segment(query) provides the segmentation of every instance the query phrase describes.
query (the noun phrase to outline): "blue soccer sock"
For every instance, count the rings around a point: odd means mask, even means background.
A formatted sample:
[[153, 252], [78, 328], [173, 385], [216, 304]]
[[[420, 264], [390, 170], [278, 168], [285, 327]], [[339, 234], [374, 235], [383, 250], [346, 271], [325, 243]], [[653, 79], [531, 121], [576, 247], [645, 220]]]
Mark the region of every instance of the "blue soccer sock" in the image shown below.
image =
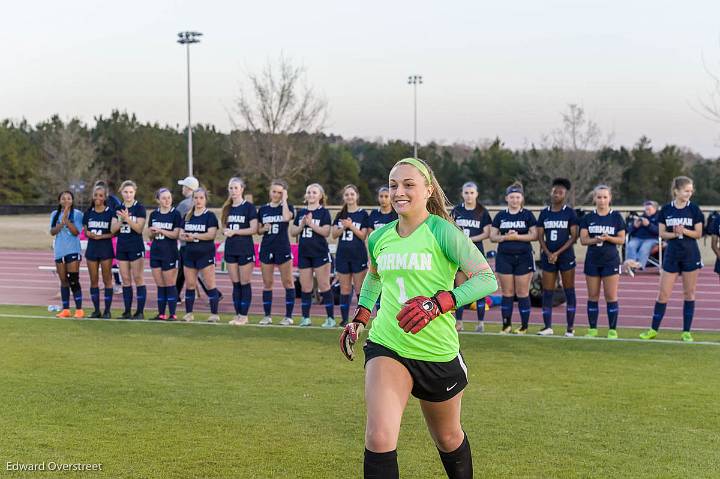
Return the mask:
[[619, 313], [619, 305], [617, 301], [609, 302], [606, 305], [608, 317], [609, 329], [617, 329], [617, 325]]
[[566, 312], [567, 330], [571, 332], [574, 328], [574, 324], [576, 312], [576, 297], [575, 288], [565, 288], [564, 290], [566, 298]]
[[191, 313], [193, 312], [194, 304], [196, 293], [194, 289], [190, 289], [186, 288], [185, 293], [185, 309], [186, 313]]
[[334, 297], [332, 289], [320, 293], [326, 310], [326, 315], [330, 318], [334, 318]]
[[104, 301], [105, 307], [104, 312], [108, 314], [111, 310], [113, 298], [113, 294], [114, 294], [113, 288], [104, 288]]
[[90, 289], [90, 293], [92, 304], [93, 302], [94, 311], [99, 312], [100, 310], [100, 292], [99, 287], [91, 287]]
[[234, 309], [236, 314], [239, 315], [241, 308], [240, 304], [241, 300], [241, 282], [233, 282], [232, 298], [233, 302]]
[[167, 302], [167, 290], [165, 286], [158, 286], [157, 289], [158, 315], [164, 315], [166, 310]]
[[243, 316], [247, 316], [251, 304], [252, 296], [252, 292], [251, 283], [241, 285], [240, 298], [240, 305], [239, 314]]
[[295, 288], [285, 288], [285, 317], [292, 318], [295, 303], [295, 299], [296, 293]]
[[123, 292], [124, 312], [129, 315], [132, 307], [133, 295], [133, 290], [131, 286], [123, 286], [122, 291]]
[[208, 297], [210, 305], [211, 314], [218, 314], [219, 296], [219, 292], [217, 288], [213, 288], [208, 291]]
[[480, 322], [484, 321], [486, 304], [485, 298], [482, 298], [476, 301], [477, 312], [477, 318], [478, 322]]
[[587, 311], [589, 326], [592, 329], [596, 329], [598, 320], [599, 310], [599, 305], [597, 301], [589, 301], [588, 299], [587, 306]]
[[177, 302], [178, 298], [178, 293], [177, 289], [175, 285], [170, 286], [166, 287], [166, 294], [168, 306], [169, 314], [171, 317], [176, 315]]
[[65, 311], [65, 309], [69, 309], [70, 293], [70, 288], [67, 286], [61, 286], [60, 290], [61, 294], [62, 307]]
[[310, 311], [312, 303], [312, 292], [301, 292], [301, 309], [303, 318], [310, 318]]
[[266, 317], [271, 315], [272, 304], [273, 298], [273, 294], [272, 290], [263, 290], [262, 294], [263, 310]]
[[525, 296], [527, 297], [522, 297], [518, 298], [518, 308], [520, 313], [521, 319], [521, 329], [527, 329], [529, 325], [529, 320], [531, 312], [531, 305], [529, 296]]
[[137, 309], [136, 313], [143, 314], [147, 295], [147, 289], [145, 285], [136, 287], [137, 303]]
[[349, 314], [350, 302], [351, 295], [347, 294], [340, 294], [340, 309], [342, 321], [345, 322], [349, 320]]
[[513, 297], [503, 296], [501, 304], [501, 314], [503, 321], [503, 326], [505, 327], [511, 324], [512, 315], [513, 311]]
[[542, 315], [544, 324], [544, 328], [551, 328], [552, 324], [553, 303], [554, 291], [550, 290], [543, 290], [542, 299]]
[[666, 311], [667, 305], [668, 304], [664, 303], [656, 302], [654, 308], [651, 328], [656, 331], [658, 331]]
[[456, 310], [455, 317], [456, 321], [462, 321], [465, 306], [458, 306]]
[[683, 332], [690, 332], [693, 319], [695, 306], [695, 301], [685, 300], [683, 304]]

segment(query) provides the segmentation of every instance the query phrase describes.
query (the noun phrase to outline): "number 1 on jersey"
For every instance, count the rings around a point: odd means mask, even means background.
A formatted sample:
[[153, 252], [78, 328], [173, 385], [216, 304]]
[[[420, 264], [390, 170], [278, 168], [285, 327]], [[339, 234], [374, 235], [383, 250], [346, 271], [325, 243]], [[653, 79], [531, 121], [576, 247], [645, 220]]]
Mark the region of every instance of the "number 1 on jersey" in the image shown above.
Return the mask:
[[398, 300], [399, 299], [400, 304], [404, 304], [408, 299], [406, 292], [404, 283], [404, 279], [401, 277], [396, 278], [396, 280], [399, 290]]

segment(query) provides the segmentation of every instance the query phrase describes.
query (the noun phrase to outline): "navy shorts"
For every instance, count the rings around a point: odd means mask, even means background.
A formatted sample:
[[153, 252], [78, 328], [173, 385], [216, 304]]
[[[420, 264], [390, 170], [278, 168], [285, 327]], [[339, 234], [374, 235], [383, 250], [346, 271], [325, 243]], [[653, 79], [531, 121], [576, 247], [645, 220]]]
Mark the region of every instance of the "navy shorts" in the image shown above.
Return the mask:
[[136, 251], [120, 251], [118, 250], [116, 255], [117, 261], [129, 261], [131, 262], [140, 259], [144, 257], [144, 250]]
[[453, 360], [446, 362], [434, 362], [410, 359], [399, 356], [396, 352], [377, 343], [367, 340], [363, 348], [365, 356], [365, 365], [372, 359], [376, 357], [389, 357], [401, 363], [409, 372], [413, 381], [412, 395], [421, 400], [436, 402], [442, 402], [450, 399], [463, 390], [468, 384], [467, 368], [460, 352]]
[[152, 259], [151, 257], [150, 261], [150, 265], [152, 269], [160, 268], [163, 271], [168, 271], [177, 268], [178, 262], [177, 260]]
[[527, 253], [517, 254], [497, 253], [495, 261], [495, 272], [501, 274], [508, 274], [521, 276], [535, 271], [535, 263], [532, 253], [528, 252]]
[[68, 264], [77, 261], [81, 261], [82, 257], [80, 253], [72, 253], [74, 254], [69, 254], [64, 256], [60, 258], [55, 258], [55, 262], [59, 264], [62, 263]]
[[96, 242], [98, 241], [89, 240], [85, 255], [86, 260], [93, 261], [101, 261], [111, 259], [113, 259], [115, 256], [111, 242], [102, 243]]
[[584, 273], [586, 276], [597, 277], [606, 277], [616, 275], [618, 275], [620, 271], [619, 267], [619, 263], [614, 262], [611, 264], [600, 266], [587, 262], [585, 262], [584, 267]]
[[543, 253], [541, 256], [541, 269], [542, 271], [554, 273], [559, 271], [563, 272], [576, 268], [576, 259], [574, 255], [563, 255], [559, 256], [555, 264], [549, 263], [546, 255]]
[[[691, 272], [699, 269], [703, 267], [702, 259], [698, 256], [692, 255], [692, 257], [679, 257], [676, 255], [672, 255], [666, 254], [663, 258], [662, 269], [669, 273], [674, 273]], [[717, 264], [714, 270], [718, 271]]]
[[367, 260], [361, 261], [355, 261], [342, 259], [338, 259], [336, 255], [335, 264], [335, 272], [342, 274], [352, 274], [359, 273], [368, 269]]
[[187, 254], [187, 251], [183, 256], [183, 266], [189, 268], [201, 270], [211, 265], [215, 265], [215, 256], [206, 255], [198, 256]]
[[280, 265], [292, 260], [293, 258], [291, 252], [287, 250], [282, 251], [278, 252], [274, 252], [268, 248], [260, 248], [259, 255], [259, 259], [261, 263], [266, 264], [275, 264]]
[[229, 264], [237, 264], [240, 266], [246, 265], [246, 264], [255, 262], [255, 258], [254, 253], [250, 254], [251, 255], [245, 254], [239, 255], [229, 254], [226, 250], [224, 253], [224, 261]]
[[311, 257], [299, 256], [298, 261], [298, 269], [317, 268], [329, 263], [329, 256]]

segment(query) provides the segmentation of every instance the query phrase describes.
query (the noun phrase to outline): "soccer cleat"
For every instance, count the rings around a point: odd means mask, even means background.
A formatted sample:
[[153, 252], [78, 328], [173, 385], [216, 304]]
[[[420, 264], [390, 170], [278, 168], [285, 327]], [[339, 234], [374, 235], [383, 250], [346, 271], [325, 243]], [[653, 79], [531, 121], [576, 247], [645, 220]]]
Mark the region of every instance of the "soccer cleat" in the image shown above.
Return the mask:
[[123, 290], [122, 289], [122, 285], [116, 284], [113, 287], [113, 294], [116, 295], [122, 294]]
[[657, 337], [658, 333], [657, 331], [652, 328], [640, 334], [639, 337], [640, 339], [647, 340], [653, 339]]
[[681, 336], [682, 341], [687, 342], [693, 342], [694, 340], [690, 332], [691, 331], [684, 331]]
[[169, 321], [177, 321], [177, 316], [173, 314], [174, 315], [169, 315], [166, 320]]
[[112, 318], [111, 313], [110, 311], [105, 311], [102, 316], [103, 319], [110, 319]]
[[57, 318], [68, 318], [72, 316], [70, 310], [68, 309], [64, 309], [57, 314], [56, 315]]
[[130, 311], [125, 311], [121, 314], [120, 319], [132, 319], [132, 315]]
[[220, 319], [219, 315], [215, 314], [212, 314], [208, 316], [207, 321], [209, 323], [218, 323]]
[[475, 332], [478, 333], [484, 333], [484, 321], [479, 321], [475, 329]]
[[272, 317], [268, 316], [265, 316], [265, 317], [257, 323], [260, 325], [271, 325], [273, 320], [272, 321]]
[[597, 328], [589, 328], [586, 333], [585, 337], [596, 337], [598, 336], [598, 332]]
[[614, 329], [609, 329], [607, 334], [607, 338], [610, 339], [618, 339], [618, 334], [616, 330]]
[[[343, 319], [339, 324], [340, 327], [343, 328], [349, 323], [349, 318], [347, 319]], [[281, 323], [282, 325], [282, 322]]]
[[310, 318], [309, 317], [306, 317], [302, 318], [299, 324], [299, 326], [303, 327], [307, 327], [312, 326], [312, 322]]
[[511, 332], [514, 334], [521, 335], [523, 335], [527, 333], [527, 328], [519, 327], [521, 328], [517, 328]]
[[136, 312], [132, 317], [131, 319], [134, 320], [144, 320], [144, 314], [140, 312]]
[[554, 333], [553, 329], [548, 327], [549, 328], [544, 328], [540, 330], [537, 334], [537, 335], [544, 336], [552, 336]]
[[89, 318], [94, 319], [98, 319], [102, 317], [100, 311], [96, 310], [90, 314]]
[[289, 326], [294, 324], [294, 323], [293, 319], [289, 317], [286, 317], [282, 320], [281, 320], [279, 324], [283, 326]]
[[155, 321], [161, 320], [159, 321], [163, 321], [167, 319], [165, 315], [159, 314], [157, 314], [157, 315], [149, 319]]
[[337, 324], [334, 318], [328, 317], [322, 325], [323, 328], [335, 328]]
[[239, 326], [248, 324], [248, 320], [247, 316], [236, 315], [233, 320], [229, 321], [229, 325]]
[[455, 325], [455, 327], [456, 331], [461, 332], [463, 329], [463, 321], [461, 320], [456, 320]]
[[81, 309], [76, 309], [75, 314], [74, 312], [73, 318], [80, 319], [84, 318], [85, 316], [84, 311]]
[[512, 332], [512, 328], [511, 324], [508, 324], [503, 326], [500, 332], [500, 334], [509, 334]]
[[183, 317], [183, 321], [188, 322], [192, 322], [194, 319], [194, 315], [191, 311], [190, 313], [186, 313]]
[[574, 337], [574, 332], [573, 330], [569, 330], [565, 332], [564, 336], [567, 337]]

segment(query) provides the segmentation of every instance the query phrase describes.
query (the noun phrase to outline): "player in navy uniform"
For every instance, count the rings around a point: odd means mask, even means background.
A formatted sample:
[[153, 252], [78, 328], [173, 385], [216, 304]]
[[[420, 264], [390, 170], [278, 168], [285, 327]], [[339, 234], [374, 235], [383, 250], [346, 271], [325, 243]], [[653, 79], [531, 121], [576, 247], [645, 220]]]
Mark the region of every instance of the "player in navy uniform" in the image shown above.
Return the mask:
[[[118, 233], [116, 258], [117, 257], [123, 285], [123, 297], [125, 310], [121, 316], [122, 319], [144, 319], [144, 309], [146, 298], [146, 288], [143, 277], [144, 269], [144, 258], [145, 246], [143, 238], [143, 231], [146, 221], [146, 209], [135, 199], [137, 187], [133, 181], [127, 180], [121, 184], [120, 191], [123, 201], [116, 211], [118, 222], [113, 229], [113, 233]], [[131, 313], [133, 294], [132, 286], [133, 282], [136, 286], [137, 306], [135, 315]]]
[[62, 311], [55, 316], [62, 318], [70, 317], [69, 302], [70, 292], [72, 290], [76, 308], [73, 318], [84, 318], [84, 313], [82, 306], [82, 292], [79, 280], [79, 266], [81, 259], [81, 246], [79, 238], [80, 230], [82, 229], [83, 215], [80, 211], [74, 208], [74, 194], [69, 191], [63, 191], [58, 196], [58, 204], [56, 210], [51, 213], [50, 226], [50, 234], [55, 237], [53, 243], [54, 254], [56, 269], [61, 285]]
[[271, 310], [272, 306], [272, 293], [275, 265], [279, 271], [282, 284], [285, 291], [285, 317], [279, 324], [284, 325], [293, 325], [292, 317], [295, 301], [295, 288], [292, 273], [292, 256], [288, 232], [288, 227], [295, 215], [294, 207], [288, 203], [287, 182], [277, 179], [271, 182], [269, 195], [270, 199], [269, 203], [260, 207], [258, 213], [258, 233], [262, 234], [259, 256], [263, 281], [263, 299], [264, 317], [258, 324], [265, 325], [272, 324]]
[[574, 210], [566, 204], [568, 194], [571, 188], [571, 182], [564, 178], [557, 178], [552, 181], [551, 196], [551, 205], [541, 211], [538, 221], [538, 238], [541, 249], [542, 284], [543, 288], [542, 305], [544, 326], [538, 335], [553, 335], [552, 318], [553, 296], [559, 271], [566, 298], [566, 317], [567, 323], [565, 336], [570, 337], [574, 336], [574, 322], [576, 310], [575, 279], [576, 260], [574, 250], [574, 246], [578, 237], [578, 221]]
[[330, 285], [330, 257], [327, 238], [330, 234], [332, 220], [329, 213], [324, 206], [325, 194], [321, 185], [313, 183], [306, 188], [305, 199], [306, 207], [301, 210], [295, 218], [290, 230], [292, 236], [299, 236], [298, 245], [298, 265], [300, 272], [302, 319], [299, 326], [311, 326], [310, 314], [313, 286], [313, 272], [317, 281], [319, 291], [326, 309], [327, 317], [322, 326], [328, 328], [336, 327], [334, 316], [334, 300]]
[[[150, 251], [150, 262], [153, 278], [157, 286], [158, 313], [152, 320], [163, 320], [176, 321], [177, 294], [176, 283], [179, 257], [177, 240], [183, 226], [183, 219], [179, 212], [172, 205], [172, 194], [168, 188], [161, 188], [156, 192], [155, 197], [159, 207], [150, 214], [149, 221], [149, 236], [152, 241]], [[166, 305], [170, 313], [165, 315]]]
[[[500, 282], [502, 293], [501, 313], [503, 320], [502, 333], [526, 334], [528, 327], [531, 308], [529, 293], [529, 285], [535, 268], [531, 242], [537, 240], [536, 219], [532, 212], [523, 208], [524, 196], [524, 191], [521, 183], [515, 182], [506, 189], [506, 200], [508, 208], [498, 213], [493, 220], [490, 237], [492, 242], [499, 243], [496, 256], [495, 269]], [[518, 296], [518, 306], [521, 318], [521, 326], [513, 331], [511, 322], [514, 296]]]
[[243, 195], [245, 187], [244, 181], [236, 176], [229, 180], [228, 187], [229, 195], [223, 206], [221, 214], [221, 220], [223, 227], [223, 233], [226, 238], [224, 249], [224, 260], [233, 285], [232, 297], [236, 315], [230, 322], [231, 325], [242, 325], [247, 324], [252, 295], [251, 286], [252, 274], [255, 262], [253, 235], [257, 233], [257, 213], [253, 204], [245, 200]]
[[[112, 228], [117, 219], [114, 207], [110, 206], [106, 186], [98, 184], [93, 188], [93, 204], [86, 212], [83, 218], [83, 224], [87, 238], [86, 259], [90, 280], [90, 293], [94, 308], [91, 318], [111, 318], [111, 310], [113, 295], [113, 284], [112, 263], [115, 256], [112, 241]], [[99, 273], [101, 269], [104, 287], [104, 313], [100, 313]]]
[[[121, 204], [120, 200], [113, 192], [112, 184], [108, 181], [102, 180], [97, 180], [92, 188], [99, 186], [103, 186], [107, 194], [106, 202], [111, 211], [115, 212]], [[117, 238], [113, 238], [113, 249], [112, 272], [114, 282], [113, 291], [114, 294], [122, 294], [122, 284], [119, 272], [119, 265], [116, 258], [116, 244]]]
[[[457, 206], [452, 210], [451, 215], [455, 222], [472, 241], [484, 256], [483, 240], [489, 239], [492, 221], [488, 212], [478, 201], [478, 186], [473, 182], [466, 182], [462, 187], [463, 204]], [[476, 302], [478, 322], [475, 331], [484, 332], [485, 298], [481, 298]], [[456, 312], [456, 330], [461, 331], [463, 326], [462, 319], [465, 305], [458, 305]], [[461, 271], [456, 274], [455, 286], [459, 286], [468, 279]]]
[[193, 321], [194, 317], [193, 312], [198, 275], [202, 274], [208, 288], [208, 296], [211, 312], [207, 322], [217, 323], [220, 319], [218, 315], [219, 292], [216, 288], [215, 265], [215, 255], [216, 251], [214, 242], [219, 225], [218, 220], [214, 213], [207, 209], [207, 191], [203, 188], [198, 188], [193, 193], [193, 206], [184, 219], [183, 229], [179, 238], [187, 242], [183, 260], [186, 280], [185, 303], [186, 314], [183, 319], [188, 322]]
[[651, 329], [640, 335], [641, 339], [652, 339], [656, 337], [678, 274], [682, 275], [684, 296], [683, 313], [683, 332], [680, 339], [687, 342], [692, 342], [691, 328], [695, 306], [695, 294], [699, 270], [703, 265], [697, 241], [703, 235], [704, 216], [699, 207], [689, 201], [695, 191], [693, 181], [684, 175], [673, 179], [671, 189], [674, 200], [662, 208], [659, 214], [659, 229], [661, 238], [667, 241], [667, 247], [664, 252], [659, 294], [654, 308]]
[[716, 274], [720, 275], [720, 217], [717, 217], [711, 222], [709, 230], [709, 234], [711, 234], [711, 247], [713, 251], [716, 256], [716, 260], [714, 270]]
[[377, 199], [379, 207], [371, 212], [369, 215], [369, 225], [367, 235], [387, 224], [399, 218], [392, 206], [390, 198], [389, 189], [387, 186], [383, 186], [378, 189]]
[[596, 209], [582, 217], [579, 227], [581, 244], [588, 247], [584, 267], [588, 292], [587, 310], [589, 327], [586, 337], [596, 337], [598, 333], [597, 326], [599, 311], [599, 298], [601, 284], [604, 291], [608, 317], [609, 328], [607, 337], [612, 340], [617, 338], [617, 324], [619, 312], [617, 291], [619, 283], [620, 257], [616, 246], [624, 244], [626, 223], [620, 213], [615, 211], [610, 208], [612, 197], [611, 188], [605, 185], [598, 185], [593, 191], [593, 199]]
[[335, 267], [340, 284], [340, 307], [342, 320], [340, 326], [344, 327], [349, 322], [349, 312], [352, 290], [359, 294], [367, 269], [368, 257], [365, 242], [369, 225], [369, 217], [366, 211], [358, 207], [359, 191], [355, 185], [349, 184], [343, 188], [343, 206], [335, 219], [332, 230], [332, 237], [338, 240], [335, 261]]

